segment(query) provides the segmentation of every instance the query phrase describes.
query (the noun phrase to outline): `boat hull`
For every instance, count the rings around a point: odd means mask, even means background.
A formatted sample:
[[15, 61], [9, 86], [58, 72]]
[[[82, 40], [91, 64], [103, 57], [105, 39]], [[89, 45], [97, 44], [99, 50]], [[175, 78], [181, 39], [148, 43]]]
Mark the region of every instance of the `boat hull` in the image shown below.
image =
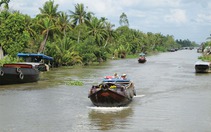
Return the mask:
[[146, 58], [139, 58], [138, 61], [140, 63], [145, 63], [146, 62]]
[[195, 72], [198, 73], [210, 73], [211, 71], [211, 63], [207, 62], [197, 62], [195, 65]]
[[[101, 85], [94, 86], [91, 88], [89, 96], [88, 96], [92, 102], [95, 106], [106, 107], [114, 107], [125, 106], [129, 104], [132, 100], [135, 95], [135, 90], [133, 84], [129, 84], [127, 85], [123, 84], [105, 83], [103, 84], [99, 84]], [[104, 85], [109, 85], [106, 87], [104, 87]], [[111, 87], [115, 87], [116, 88], [111, 88]]]
[[37, 69], [31, 68], [26, 68], [10, 67], [1, 67], [0, 70], [0, 85], [15, 84], [26, 83], [37, 82], [39, 79], [39, 71]]

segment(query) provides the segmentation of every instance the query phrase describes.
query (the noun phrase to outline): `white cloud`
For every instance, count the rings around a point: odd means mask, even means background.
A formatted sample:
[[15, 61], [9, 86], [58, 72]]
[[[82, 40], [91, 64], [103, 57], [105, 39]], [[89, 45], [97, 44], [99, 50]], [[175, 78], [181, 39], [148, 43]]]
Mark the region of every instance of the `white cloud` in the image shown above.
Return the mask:
[[180, 24], [185, 24], [188, 20], [187, 21], [186, 11], [181, 9], [172, 9], [174, 10], [170, 10], [170, 14], [165, 16], [165, 21], [168, 22]]
[[133, 10], [128, 11], [126, 15], [130, 17], [135, 17], [141, 19], [147, 16], [147, 13], [143, 11], [137, 10], [131, 9]]
[[[192, 39], [197, 42], [202, 41], [211, 33], [211, 13], [210, 15], [211, 7], [211, 0], [54, 0], [55, 4], [59, 4], [59, 11], [63, 11], [69, 13], [68, 11], [70, 10], [74, 11], [74, 5], [78, 3], [82, 3], [86, 7], [88, 7], [87, 11], [91, 11], [98, 17], [106, 17], [110, 22], [118, 27], [119, 18], [122, 12], [126, 13], [131, 28], [135, 28], [141, 31], [146, 32], [158, 32], [172, 35], [182, 37], [186, 37], [180, 39]], [[27, 14], [33, 17], [40, 13], [39, 10], [40, 6], [42, 8], [44, 4], [47, 0], [13, 0], [9, 2], [9, 7], [15, 10], [19, 10], [22, 14]], [[193, 29], [194, 26], [194, 29], [190, 35], [187, 33], [187, 29]], [[194, 36], [196, 34], [199, 36]], [[174, 27], [177, 26], [177, 28]]]
[[16, 1], [11, 1], [9, 4], [9, 8], [13, 10], [17, 10], [24, 14], [27, 14], [33, 17], [37, 15], [36, 14], [40, 13], [39, 10], [39, 8], [42, 8], [45, 2], [44, 0], [38, 1], [40, 0], [36, 0], [27, 2], [24, 0], [14, 0]]
[[163, 7], [170, 7], [168, 8], [177, 7], [180, 5], [180, 0], [140, 0], [138, 4], [138, 6], [145, 8], [143, 7], [145, 7], [149, 8], [148, 7], [152, 8]]
[[196, 20], [196, 22], [201, 23], [210, 23], [211, 25], [211, 14], [198, 14]]

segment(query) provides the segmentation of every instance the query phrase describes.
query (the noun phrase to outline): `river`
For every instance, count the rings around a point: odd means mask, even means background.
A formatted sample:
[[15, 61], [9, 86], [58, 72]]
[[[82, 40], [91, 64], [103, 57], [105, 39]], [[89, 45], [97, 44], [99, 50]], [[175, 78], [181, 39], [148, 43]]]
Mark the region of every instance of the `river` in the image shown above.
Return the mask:
[[[137, 59], [125, 59], [110, 61], [96, 66], [78, 67], [72, 67], [53, 69], [49, 72], [43, 73], [41, 75], [40, 81], [33, 83], [14, 85], [4, 85], [0, 86], [0, 131], [3, 132], [88, 132], [99, 132], [103, 131], [116, 132], [210, 132], [211, 128], [211, 74], [196, 74], [194, 68], [194, 64], [200, 54], [193, 50], [181, 50], [176, 52], [169, 52], [147, 57], [147, 62], [144, 64], [139, 64]], [[119, 74], [126, 73], [130, 79], [134, 82], [137, 94], [129, 106], [112, 108], [94, 107], [88, 97], [88, 92], [92, 85], [99, 83], [102, 77], [106, 75], [112, 75], [115, 71]], [[79, 80], [85, 84], [82, 86], [72, 86], [68, 84], [72, 80]]]

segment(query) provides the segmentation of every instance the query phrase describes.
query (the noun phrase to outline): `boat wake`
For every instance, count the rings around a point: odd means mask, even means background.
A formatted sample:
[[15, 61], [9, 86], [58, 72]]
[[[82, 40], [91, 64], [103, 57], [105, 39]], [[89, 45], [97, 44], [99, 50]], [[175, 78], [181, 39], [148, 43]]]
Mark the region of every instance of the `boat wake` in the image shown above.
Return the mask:
[[146, 96], [144, 95], [138, 95], [134, 96], [134, 98], [140, 98]]
[[92, 107], [88, 107], [89, 109], [97, 112], [105, 113], [109, 112], [107, 113], [112, 112], [117, 112], [125, 110], [131, 108], [129, 107], [98, 107], [94, 106]]

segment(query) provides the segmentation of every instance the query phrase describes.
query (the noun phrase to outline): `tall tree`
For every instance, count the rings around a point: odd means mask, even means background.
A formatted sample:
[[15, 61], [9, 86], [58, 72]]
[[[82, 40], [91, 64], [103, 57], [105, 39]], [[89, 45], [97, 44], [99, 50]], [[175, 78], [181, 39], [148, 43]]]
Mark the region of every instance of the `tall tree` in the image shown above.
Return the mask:
[[103, 61], [104, 60], [103, 58], [107, 59], [106, 58], [105, 55], [106, 51], [104, 50], [106, 50], [104, 46], [105, 41], [106, 43], [106, 39], [108, 36], [108, 32], [106, 31], [105, 24], [105, 19], [99, 19], [96, 17], [91, 17], [93, 18], [89, 21], [86, 21], [87, 28], [88, 32], [88, 34], [94, 37], [95, 43], [96, 44], [94, 50], [95, 48], [94, 53], [96, 57], [97, 57], [99, 62]]
[[86, 21], [86, 24], [88, 28], [88, 34], [94, 36], [95, 38], [95, 40], [98, 45], [98, 46], [102, 46], [103, 45], [103, 41], [104, 41], [107, 35], [106, 29], [104, 24], [104, 20], [100, 19], [96, 18], [98, 17], [94, 17], [90, 20], [92, 21]]
[[46, 2], [45, 3], [43, 7], [44, 8], [39, 8], [39, 9], [41, 13], [41, 14], [38, 15], [38, 19], [39, 18], [43, 19], [43, 25], [40, 26], [42, 27], [46, 27], [44, 28], [43, 29], [42, 34], [44, 35], [44, 39], [41, 43], [38, 51], [40, 53], [44, 52], [45, 47], [49, 34], [49, 33], [53, 28], [54, 30], [54, 24], [56, 21], [57, 16], [58, 18], [59, 12], [57, 11], [58, 9], [59, 4], [58, 6], [58, 4], [54, 5], [54, 1], [50, 0]]
[[76, 26], [76, 25], [84, 23], [87, 17], [87, 13], [84, 8], [84, 5], [82, 4], [76, 4], [75, 7], [75, 11], [69, 11], [70, 13], [70, 17], [72, 20], [74, 25]]
[[122, 26], [129, 26], [129, 21], [126, 14], [123, 12], [120, 16], [119, 24]]
[[10, 0], [1, 0], [0, 3], [0, 8], [4, 3], [4, 9], [7, 10], [9, 9], [9, 4]]
[[45, 17], [49, 18], [49, 19], [54, 21], [55, 23], [56, 19], [55, 19], [59, 14], [61, 12], [58, 12], [58, 7], [59, 5], [58, 4], [54, 5], [54, 1], [50, 0], [46, 2], [45, 3], [43, 7], [44, 8], [39, 8], [41, 14], [37, 15], [42, 18], [44, 17], [45, 19]]
[[25, 48], [27, 48], [29, 43], [30, 37], [29, 33], [26, 30], [25, 16], [21, 14], [17, 13], [13, 13], [15, 14], [10, 14], [6, 19], [2, 21], [0, 27], [1, 25], [0, 36], [0, 43], [5, 52], [10, 55], [14, 57], [16, 57], [17, 53], [19, 52], [23, 52]]
[[113, 29], [113, 28], [115, 25], [110, 23], [106, 21], [105, 24], [105, 29], [107, 33], [107, 36], [106, 41], [104, 47], [106, 47], [108, 43], [112, 43], [113, 39], [117, 36], [116, 35]]
[[[9, 4], [10, 0], [1, 0], [0, 3], [0, 8], [4, 3], [4, 9], [7, 10], [9, 9]], [[0, 44], [0, 59], [2, 59], [4, 55], [3, 50], [2, 48], [3, 44]], [[2, 22], [3, 21], [0, 21], [0, 26]], [[7, 11], [6, 10], [6, 12], [7, 12]], [[4, 14], [4, 13], [3, 12], [3, 14]]]
[[56, 23], [57, 26], [58, 24], [58, 28], [61, 34], [65, 36], [66, 36], [66, 33], [67, 31], [72, 29], [72, 25], [69, 21], [68, 15], [66, 13], [62, 12], [61, 12], [58, 17]]
[[49, 18], [46, 18], [41, 21], [44, 23], [40, 24], [40, 26], [42, 29], [42, 35], [45, 36], [43, 41], [41, 43], [39, 48], [38, 53], [43, 53], [45, 49], [45, 47], [49, 34], [50, 30], [56, 29], [55, 28], [55, 27], [53, 23]]
[[[92, 17], [93, 13], [91, 12], [86, 12], [84, 8], [84, 5], [82, 4], [76, 4], [75, 7], [75, 11], [69, 11], [70, 13], [70, 17], [75, 28], [77, 25], [80, 25], [84, 23], [85, 23], [86, 20], [90, 20]], [[79, 27], [78, 38], [78, 44], [80, 41], [81, 31]]]

